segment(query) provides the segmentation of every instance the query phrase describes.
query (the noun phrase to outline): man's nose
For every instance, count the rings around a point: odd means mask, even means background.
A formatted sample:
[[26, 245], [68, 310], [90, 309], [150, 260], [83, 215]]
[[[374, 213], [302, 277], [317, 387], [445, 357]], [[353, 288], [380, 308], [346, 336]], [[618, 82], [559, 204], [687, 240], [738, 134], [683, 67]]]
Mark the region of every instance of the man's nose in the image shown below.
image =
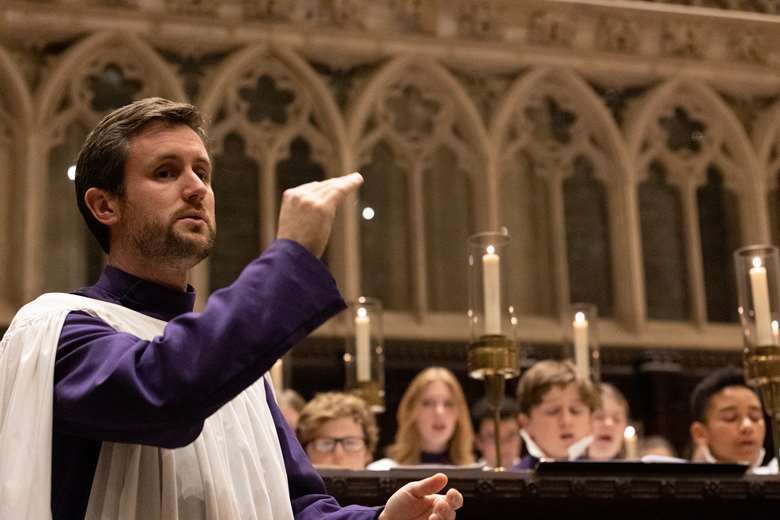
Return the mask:
[[743, 430], [752, 430], [754, 427], [754, 423], [750, 418], [750, 417], [745, 416], [742, 420], [740, 424], [740, 429]]
[[208, 187], [202, 178], [193, 170], [189, 170], [183, 177], [185, 184], [183, 195], [185, 199], [199, 201], [203, 199], [207, 193]]

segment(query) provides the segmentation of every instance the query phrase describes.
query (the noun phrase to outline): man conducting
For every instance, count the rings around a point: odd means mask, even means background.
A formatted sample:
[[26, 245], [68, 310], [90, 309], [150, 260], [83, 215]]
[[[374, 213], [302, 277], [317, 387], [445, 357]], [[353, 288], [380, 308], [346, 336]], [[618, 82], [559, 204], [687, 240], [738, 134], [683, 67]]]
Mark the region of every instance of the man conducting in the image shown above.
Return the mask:
[[324, 485], [281, 415], [264, 373], [297, 342], [345, 306], [333, 280], [321, 261], [338, 205], [363, 182], [358, 173], [304, 185], [285, 192], [279, 216], [277, 241], [247, 266], [233, 284], [212, 294], [201, 313], [192, 312], [195, 294], [187, 282], [188, 271], [208, 255], [215, 238], [215, 202], [211, 185], [212, 169], [201, 116], [194, 106], [151, 97], [110, 112], [91, 132], [78, 157], [75, 183], [78, 207], [107, 256], [107, 266], [96, 284], [69, 294], [45, 294], [20, 310], [0, 344], [0, 519], [114, 519], [163, 520], [288, 519], [453, 519], [463, 497], [453, 488], [445, 495], [436, 495], [447, 483], [442, 473], [400, 488], [381, 510], [357, 506], [341, 507], [325, 493]]

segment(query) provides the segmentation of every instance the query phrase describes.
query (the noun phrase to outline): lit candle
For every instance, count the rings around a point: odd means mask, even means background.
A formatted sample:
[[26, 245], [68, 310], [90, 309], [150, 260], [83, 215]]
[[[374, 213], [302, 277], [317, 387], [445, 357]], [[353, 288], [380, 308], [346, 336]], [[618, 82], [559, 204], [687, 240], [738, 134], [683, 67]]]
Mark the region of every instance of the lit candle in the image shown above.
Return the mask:
[[283, 359], [279, 359], [272, 365], [271, 372], [271, 377], [274, 389], [278, 397], [283, 389]]
[[485, 335], [501, 335], [500, 290], [500, 257], [495, 252], [494, 246], [490, 245], [486, 249], [487, 253], [482, 256], [483, 276], [484, 309], [485, 313]]
[[638, 447], [636, 431], [635, 426], [627, 425], [624, 431], [624, 435], [625, 457], [627, 459], [634, 460], [638, 458]]
[[760, 346], [773, 345], [774, 343], [771, 326], [771, 319], [769, 298], [766, 269], [762, 266], [760, 257], [754, 257], [752, 261], [753, 267], [749, 270], [749, 274], [753, 303], [755, 320], [756, 336], [756, 344]]
[[583, 379], [589, 379], [590, 375], [589, 342], [589, 330], [588, 322], [583, 312], [576, 312], [573, 323], [573, 337], [575, 362], [579, 376]]
[[357, 314], [354, 319], [356, 343], [356, 355], [357, 377], [357, 382], [368, 382], [371, 380], [370, 365], [371, 361], [370, 350], [370, 319], [365, 308], [361, 307], [357, 309]]

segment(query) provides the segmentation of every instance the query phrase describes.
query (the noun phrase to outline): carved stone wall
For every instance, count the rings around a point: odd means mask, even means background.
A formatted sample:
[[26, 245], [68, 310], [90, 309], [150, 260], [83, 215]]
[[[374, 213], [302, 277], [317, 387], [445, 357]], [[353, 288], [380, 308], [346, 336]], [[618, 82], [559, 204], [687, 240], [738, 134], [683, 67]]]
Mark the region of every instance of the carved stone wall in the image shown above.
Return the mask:
[[[469, 233], [507, 226], [512, 237], [512, 299], [518, 310], [518, 337], [527, 342], [558, 345], [563, 339], [560, 312], [575, 298], [598, 303], [602, 317], [599, 335], [606, 346], [740, 349], [730, 252], [736, 247], [780, 236], [777, 199], [780, 32], [773, 2], [630, 2], [587, 0], [328, 1], [312, 0], [202, 2], [190, 0], [8, 1], [0, 7], [0, 322], [7, 324], [16, 308], [43, 290], [65, 290], [91, 281], [102, 259], [75, 213], [66, 172], [88, 128], [111, 108], [144, 96], [159, 95], [196, 103], [210, 116], [221, 234], [214, 256], [192, 273], [201, 298], [231, 280], [243, 264], [272, 240], [281, 191], [292, 185], [361, 169], [369, 179], [358, 200], [340, 215], [326, 258], [347, 297], [377, 296], [386, 302], [386, 335], [396, 340], [466, 341], [465, 238]], [[323, 337], [344, 335], [347, 323], [337, 318], [317, 332]]]

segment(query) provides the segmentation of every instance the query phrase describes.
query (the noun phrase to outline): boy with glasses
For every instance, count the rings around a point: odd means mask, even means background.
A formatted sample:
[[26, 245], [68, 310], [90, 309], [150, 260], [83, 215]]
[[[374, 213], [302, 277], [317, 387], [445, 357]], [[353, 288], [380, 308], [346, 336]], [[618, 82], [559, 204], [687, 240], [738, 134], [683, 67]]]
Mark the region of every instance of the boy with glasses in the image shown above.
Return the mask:
[[375, 419], [363, 400], [350, 394], [336, 392], [320, 393], [305, 406], [301, 413], [297, 430], [299, 441], [306, 451], [313, 465], [317, 467], [333, 467], [357, 470], [363, 469], [372, 460], [378, 439], [378, 430]]

